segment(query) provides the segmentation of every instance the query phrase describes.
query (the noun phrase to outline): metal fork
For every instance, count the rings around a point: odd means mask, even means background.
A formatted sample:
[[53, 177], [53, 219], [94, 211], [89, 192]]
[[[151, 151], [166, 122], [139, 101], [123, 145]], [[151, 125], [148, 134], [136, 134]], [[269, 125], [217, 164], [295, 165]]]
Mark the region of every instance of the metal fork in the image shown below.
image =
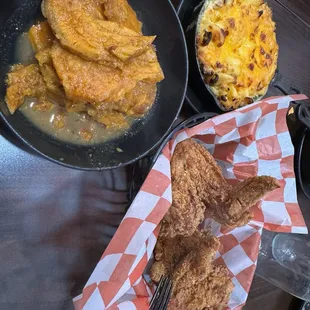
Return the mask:
[[152, 299], [150, 303], [150, 310], [166, 310], [171, 296], [172, 286], [172, 282], [168, 276], [162, 276]]

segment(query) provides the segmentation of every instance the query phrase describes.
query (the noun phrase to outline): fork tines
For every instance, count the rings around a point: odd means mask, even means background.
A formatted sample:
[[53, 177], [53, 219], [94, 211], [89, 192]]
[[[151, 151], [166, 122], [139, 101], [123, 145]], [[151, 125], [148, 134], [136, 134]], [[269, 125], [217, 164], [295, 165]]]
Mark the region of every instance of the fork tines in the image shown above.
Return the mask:
[[171, 294], [172, 288], [172, 282], [168, 276], [162, 276], [150, 304], [150, 310], [165, 310], [167, 309]]

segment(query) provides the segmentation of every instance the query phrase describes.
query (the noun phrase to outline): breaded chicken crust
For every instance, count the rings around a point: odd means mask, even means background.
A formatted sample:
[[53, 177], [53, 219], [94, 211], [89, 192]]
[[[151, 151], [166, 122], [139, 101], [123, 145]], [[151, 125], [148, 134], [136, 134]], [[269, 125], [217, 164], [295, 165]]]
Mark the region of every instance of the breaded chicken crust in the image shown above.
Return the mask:
[[162, 275], [170, 275], [173, 285], [172, 295], [168, 310], [186, 310], [193, 309], [197, 310], [210, 309], [218, 310], [226, 306], [233, 288], [233, 285], [225, 266], [219, 266], [212, 263], [216, 252], [219, 248], [220, 244], [219, 240], [207, 231], [202, 232], [197, 230], [190, 237], [178, 236], [171, 238], [167, 238], [160, 236], [155, 249], [155, 262], [152, 267], [150, 273], [151, 279], [158, 283]]
[[268, 176], [258, 176], [250, 178], [240, 183], [236, 186], [229, 185], [223, 176], [221, 169], [207, 149], [193, 139], [188, 139], [178, 144], [175, 149], [171, 163], [172, 183], [172, 191], [173, 201], [171, 206], [163, 220], [162, 224], [161, 235], [168, 237], [173, 237], [177, 235], [191, 236], [197, 227], [203, 221], [206, 210], [217, 222], [229, 227], [237, 227], [245, 225], [252, 217], [251, 208], [269, 192], [279, 188], [279, 184], [277, 180]]

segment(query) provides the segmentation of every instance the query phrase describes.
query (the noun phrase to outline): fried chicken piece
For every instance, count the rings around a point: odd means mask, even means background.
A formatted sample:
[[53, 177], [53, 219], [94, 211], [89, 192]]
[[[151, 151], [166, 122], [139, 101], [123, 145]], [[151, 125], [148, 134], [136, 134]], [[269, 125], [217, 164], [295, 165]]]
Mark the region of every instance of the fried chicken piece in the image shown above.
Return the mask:
[[102, 1], [104, 8], [104, 16], [110, 21], [116, 22], [130, 29], [131, 29], [140, 34], [142, 34], [142, 24], [137, 18], [137, 17], [136, 13], [128, 3], [127, 0], [102, 0]]
[[210, 153], [204, 147], [193, 140], [188, 139], [182, 142], [177, 145], [171, 162], [172, 190], [173, 201], [171, 206], [163, 220], [162, 225], [162, 234], [168, 237], [173, 237], [177, 235], [185, 235], [190, 237], [204, 218], [206, 204], [210, 204], [214, 205], [225, 200], [227, 190], [229, 187], [224, 178], [221, 170]]
[[168, 237], [173, 237], [177, 235], [191, 235], [202, 221], [206, 210], [219, 222], [230, 227], [244, 226], [251, 219], [252, 215], [249, 209], [269, 192], [279, 187], [278, 181], [271, 177], [255, 177], [245, 181], [236, 187], [230, 186], [223, 177], [221, 169], [217, 164], [212, 155], [201, 145], [192, 139], [189, 139], [182, 142], [177, 145], [171, 162], [172, 184], [172, 189], [173, 201], [171, 206], [163, 220], [162, 227], [162, 234]]
[[155, 262], [151, 268], [150, 274], [152, 281], [159, 282], [162, 275], [168, 275], [172, 278], [173, 286], [171, 300], [168, 309], [172, 310], [211, 309], [220, 309], [226, 305], [228, 301], [233, 288], [233, 285], [225, 266], [217, 266], [212, 263], [216, 252], [220, 245], [219, 240], [208, 232], [195, 231], [191, 237], [178, 236], [174, 238], [166, 238], [160, 235], [155, 250]]
[[14, 114], [17, 109], [23, 104], [26, 97], [41, 97], [45, 96], [46, 90], [45, 84], [42, 76], [37, 65], [32, 64], [27, 66], [20, 65], [14, 66], [8, 75], [7, 80], [7, 87], [6, 100], [8, 108], [11, 114]]
[[43, 14], [47, 19], [56, 36], [60, 41], [62, 45], [69, 49], [73, 52], [87, 59], [115, 67], [122, 67], [124, 62], [133, 57], [138, 56], [146, 51], [150, 47], [156, 36], [143, 36], [132, 30], [112, 21], [107, 21], [102, 19], [96, 18], [85, 9], [83, 0], [78, 0], [65, 1], [59, 0], [44, 0], [42, 8]]
[[205, 264], [210, 264], [214, 256], [220, 245], [218, 239], [210, 234], [208, 231], [196, 231], [192, 235], [187, 237], [183, 236], [177, 236], [173, 238], [167, 238], [163, 236], [161, 230], [155, 249], [155, 261], [151, 269], [150, 274], [151, 279], [155, 282], [159, 282], [162, 275], [171, 275], [179, 263], [188, 255], [192, 252], [197, 253], [201, 253], [201, 257], [203, 257]]
[[251, 177], [231, 188], [224, 203], [219, 207], [215, 207], [208, 210], [215, 220], [229, 227], [243, 226], [247, 224], [252, 218], [252, 214], [250, 208], [253, 206], [268, 193], [280, 187], [277, 180], [271, 177], [267, 176], [259, 176], [257, 177]]
[[173, 289], [172, 297], [167, 310], [192, 310], [190, 309], [201, 310], [208, 309], [217, 310], [224, 309], [227, 305], [234, 286], [228, 272], [227, 267], [220, 265], [213, 265], [204, 260], [203, 254], [201, 250], [196, 253], [191, 251], [176, 268], [172, 275]]

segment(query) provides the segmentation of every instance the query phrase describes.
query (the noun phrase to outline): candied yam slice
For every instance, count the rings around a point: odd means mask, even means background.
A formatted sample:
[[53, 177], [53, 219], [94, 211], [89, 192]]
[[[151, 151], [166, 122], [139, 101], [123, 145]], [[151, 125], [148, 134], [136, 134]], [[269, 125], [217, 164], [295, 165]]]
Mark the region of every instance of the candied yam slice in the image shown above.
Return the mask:
[[23, 104], [26, 97], [39, 97], [45, 94], [46, 90], [45, 84], [43, 78], [41, 74], [38, 66], [33, 64], [34, 65], [22, 66], [18, 66], [17, 69], [13, 67], [13, 71], [8, 74], [7, 83], [8, 89], [7, 87], [6, 102], [9, 110], [11, 114], [14, 114], [17, 109]]
[[29, 29], [28, 36], [32, 44], [34, 51], [37, 52], [41, 51], [52, 46], [55, 39], [55, 37], [47, 21], [45, 21], [33, 26]]

